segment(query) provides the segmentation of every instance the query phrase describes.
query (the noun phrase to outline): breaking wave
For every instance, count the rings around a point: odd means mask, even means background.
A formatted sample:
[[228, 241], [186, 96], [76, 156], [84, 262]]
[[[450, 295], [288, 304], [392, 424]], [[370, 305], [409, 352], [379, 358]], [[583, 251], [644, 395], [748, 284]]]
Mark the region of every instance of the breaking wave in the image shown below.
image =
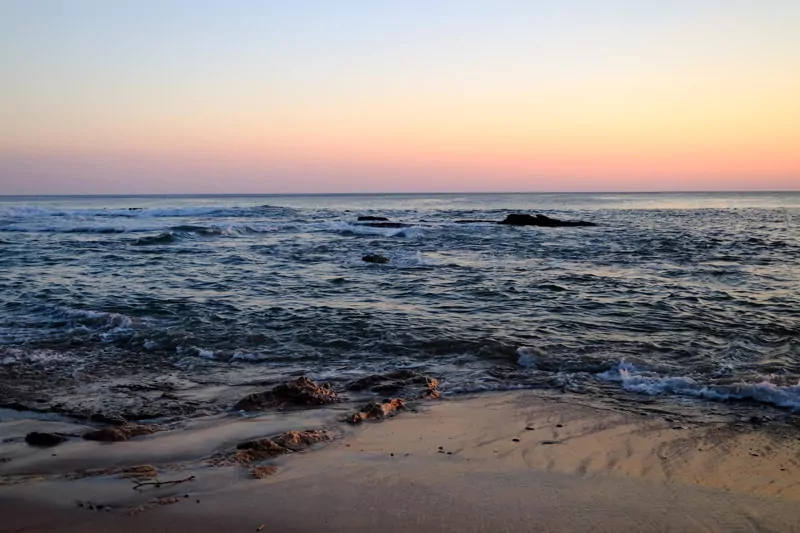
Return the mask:
[[777, 385], [766, 380], [756, 383], [739, 383], [719, 385], [702, 383], [691, 377], [685, 376], [662, 376], [655, 372], [641, 370], [629, 363], [622, 361], [617, 368], [595, 375], [601, 380], [620, 383], [626, 391], [649, 395], [669, 394], [692, 397], [716, 401], [751, 401], [768, 404], [795, 410], [800, 408], [800, 383], [789, 386]]

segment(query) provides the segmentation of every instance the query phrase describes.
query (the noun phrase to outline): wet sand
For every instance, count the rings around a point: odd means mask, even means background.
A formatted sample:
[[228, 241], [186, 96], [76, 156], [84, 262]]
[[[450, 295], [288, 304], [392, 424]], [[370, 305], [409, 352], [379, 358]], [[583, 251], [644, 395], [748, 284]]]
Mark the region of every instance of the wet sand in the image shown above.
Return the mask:
[[[72, 423], [4, 419], [0, 427], [0, 458], [11, 459], [0, 464], [0, 531], [38, 532], [168, 531], [172, 532], [261, 531], [446, 531], [800, 531], [800, 433], [792, 417], [765, 423], [742, 420], [720, 409], [693, 416], [699, 409], [665, 403], [656, 408], [605, 402], [577, 395], [540, 391], [524, 391], [420, 403], [418, 412], [407, 412], [388, 420], [349, 426], [339, 421], [352, 405], [285, 413], [268, 412], [252, 418], [230, 415], [185, 421], [168, 430], [118, 443], [97, 443], [75, 439], [54, 448], [34, 449], [18, 439], [30, 430], [48, 430], [79, 434], [87, 429]], [[326, 428], [336, 438], [309, 451], [285, 454], [265, 462], [278, 470], [264, 479], [253, 479], [249, 467], [212, 460], [244, 441], [289, 430]], [[160, 481], [195, 478], [175, 485], [145, 485], [134, 491], [134, 481], [122, 477], [124, 468], [145, 464], [155, 467]]]

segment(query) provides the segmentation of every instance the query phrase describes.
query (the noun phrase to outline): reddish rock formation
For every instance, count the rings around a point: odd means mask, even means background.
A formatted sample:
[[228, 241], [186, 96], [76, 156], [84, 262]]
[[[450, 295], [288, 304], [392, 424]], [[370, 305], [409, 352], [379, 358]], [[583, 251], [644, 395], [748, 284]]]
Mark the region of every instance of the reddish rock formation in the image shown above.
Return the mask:
[[263, 479], [273, 475], [277, 473], [278, 468], [270, 465], [264, 465], [262, 466], [258, 466], [251, 468], [250, 472], [252, 477], [258, 479]]
[[394, 399], [388, 399], [381, 402], [372, 402], [362, 407], [359, 411], [348, 416], [346, 421], [352, 424], [356, 424], [369, 419], [381, 420], [405, 408], [405, 404], [404, 399], [396, 398]]
[[330, 434], [324, 430], [309, 430], [305, 431], [289, 431], [273, 437], [257, 439], [241, 443], [234, 452], [215, 457], [212, 461], [215, 464], [231, 464], [248, 465], [254, 462], [266, 460], [283, 454], [303, 451], [308, 449], [315, 444], [332, 440]]

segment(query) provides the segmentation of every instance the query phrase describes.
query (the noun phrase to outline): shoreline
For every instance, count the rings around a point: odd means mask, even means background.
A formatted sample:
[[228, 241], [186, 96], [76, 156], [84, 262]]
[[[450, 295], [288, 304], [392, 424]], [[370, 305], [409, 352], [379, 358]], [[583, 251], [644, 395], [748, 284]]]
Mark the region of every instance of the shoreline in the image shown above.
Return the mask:
[[[427, 526], [446, 531], [529, 531], [532, 519], [542, 531], [613, 530], [741, 530], [748, 524], [785, 531], [800, 527], [800, 511], [793, 510], [800, 499], [800, 485], [793, 480], [800, 471], [800, 428], [792, 419], [751, 424], [724, 413], [692, 419], [679, 404], [628, 408], [576, 394], [537, 390], [489, 393], [417, 404], [417, 412], [406, 412], [382, 421], [351, 426], [340, 422], [353, 405], [345, 404], [286, 412], [266, 411], [246, 417], [229, 414], [186, 420], [171, 429], [117, 443], [71, 441], [53, 448], [33, 449], [18, 441], [0, 443], [0, 456], [11, 460], [0, 463], [0, 531], [221, 531], [254, 531], [263, 523], [266, 531], [409, 531]], [[307, 450], [278, 456], [258, 463], [278, 468], [264, 479], [253, 479], [248, 467], [229, 463], [213, 465], [212, 458], [235, 449], [242, 442], [293, 430], [326, 429], [334, 439]], [[0, 423], [0, 434], [5, 440], [33, 429], [79, 433], [81, 425], [18, 418]], [[151, 464], [164, 486], [147, 485], [136, 491], [123, 469]], [[173, 485], [165, 482], [192, 477], [191, 481]]]

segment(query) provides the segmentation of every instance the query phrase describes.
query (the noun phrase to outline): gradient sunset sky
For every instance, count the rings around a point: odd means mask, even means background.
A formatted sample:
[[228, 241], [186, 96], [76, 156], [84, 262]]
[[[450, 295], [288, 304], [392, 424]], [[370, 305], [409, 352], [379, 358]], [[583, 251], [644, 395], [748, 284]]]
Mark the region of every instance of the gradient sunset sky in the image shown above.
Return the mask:
[[800, 190], [800, 0], [584, 1], [247, 1], [1, 0], [0, 5], [0, 194], [519, 191], [792, 190]]

